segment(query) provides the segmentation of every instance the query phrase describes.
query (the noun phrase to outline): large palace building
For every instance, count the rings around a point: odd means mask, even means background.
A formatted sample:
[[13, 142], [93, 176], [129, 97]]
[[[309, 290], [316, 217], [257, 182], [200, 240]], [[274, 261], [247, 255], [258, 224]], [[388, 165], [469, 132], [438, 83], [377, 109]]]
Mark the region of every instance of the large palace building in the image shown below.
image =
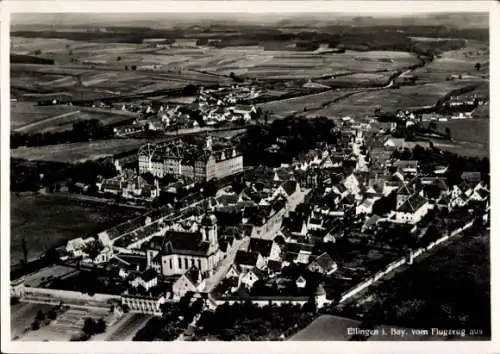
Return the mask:
[[140, 174], [148, 172], [157, 177], [161, 178], [167, 175], [171, 175], [175, 177], [184, 177], [192, 179], [196, 181], [206, 181], [214, 179], [219, 179], [243, 172], [243, 157], [234, 146], [229, 146], [225, 144], [218, 146], [213, 146], [212, 141], [212, 137], [208, 136], [205, 141], [205, 145], [189, 144], [180, 140], [168, 142], [156, 145], [149, 144], [140, 148], [138, 157], [139, 169]]

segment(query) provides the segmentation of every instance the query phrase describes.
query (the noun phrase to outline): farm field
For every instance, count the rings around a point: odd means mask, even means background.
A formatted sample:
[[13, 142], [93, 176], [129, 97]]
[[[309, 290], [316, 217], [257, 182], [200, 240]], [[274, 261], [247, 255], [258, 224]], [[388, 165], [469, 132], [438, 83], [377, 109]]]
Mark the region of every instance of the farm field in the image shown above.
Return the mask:
[[287, 116], [296, 112], [304, 112], [304, 109], [315, 109], [331, 102], [355, 90], [331, 90], [323, 92], [299, 97], [280, 100], [264, 103], [257, 105], [265, 111], [269, 111], [273, 116], [282, 118]]
[[101, 318], [108, 322], [111, 316], [108, 309], [99, 309], [95, 308], [89, 309], [71, 308], [60, 315], [48, 325], [42, 327], [36, 331], [30, 331], [20, 338], [21, 341], [43, 341], [47, 340], [54, 341], [70, 341], [72, 337], [77, 336], [83, 327], [85, 318], [90, 317], [97, 321]]
[[352, 336], [348, 335], [348, 328], [359, 328], [360, 322], [356, 320], [337, 316], [327, 315], [322, 315], [314, 320], [311, 324], [290, 338], [291, 341], [346, 341]]
[[149, 139], [112, 139], [110, 140], [101, 140], [89, 142], [61, 144], [57, 145], [49, 145], [37, 147], [21, 147], [10, 150], [11, 158], [18, 158], [33, 161], [44, 161], [68, 163], [78, 163], [90, 160], [95, 160], [138, 149], [143, 144], [156, 142]]
[[[55, 59], [58, 64], [63, 65], [72, 59], [84, 64], [99, 67], [108, 65], [123, 72], [125, 65], [135, 65], [155, 68], [155, 72], [201, 70], [221, 75], [228, 75], [232, 72], [254, 78], [273, 79], [298, 78], [311, 77], [350, 72], [385, 70], [393, 71], [405, 68], [418, 62], [412, 53], [392, 51], [369, 51], [363, 52], [351, 51], [341, 54], [287, 50], [267, 50], [262, 46], [248, 46], [221, 48], [202, 47], [186, 48], [150, 48], [143, 44], [103, 43], [84, 43], [65, 40], [49, 39], [33, 39], [14, 37], [12, 48], [13, 54], [31, 54], [40, 50], [40, 56]], [[88, 80], [104, 86], [105, 77]], [[210, 79], [215, 82], [222, 79], [215, 76]], [[61, 77], [53, 78], [65, 82]]]
[[483, 330], [483, 337], [488, 337], [490, 329], [490, 288], [489, 247], [490, 237], [488, 233], [474, 236], [466, 236], [423, 261], [416, 264], [403, 273], [399, 274], [384, 284], [381, 289], [377, 290], [377, 294], [381, 301], [379, 309], [384, 310], [386, 323], [394, 325], [417, 328], [433, 327], [444, 328], [461, 328]]
[[79, 108], [63, 105], [41, 106], [28, 102], [11, 102], [10, 106], [11, 118], [11, 130], [14, 131], [26, 125], [37, 121], [72, 112], [76, 112]]
[[356, 94], [333, 104], [321, 110], [313, 111], [310, 115], [333, 117], [347, 116], [358, 117], [365, 117], [373, 115], [376, 108], [380, 108], [385, 112], [394, 112], [400, 109], [409, 109], [435, 105], [440, 98], [441, 98], [451, 91], [458, 88], [464, 87], [477, 82], [473, 81], [447, 81], [443, 82], [411, 86], [404, 86], [400, 88], [377, 90], [372, 90]]
[[[489, 78], [489, 44], [473, 41], [469, 41], [467, 45], [462, 49], [444, 52], [440, 57], [435, 58], [435, 60], [424, 68], [417, 69], [414, 74], [418, 76], [420, 82], [434, 82], [445, 81], [450, 75], [462, 75], [462, 77], [480, 78]], [[481, 65], [479, 71], [474, 67], [477, 62]]]
[[72, 273], [79, 271], [73, 268], [65, 266], [59, 265], [54, 265], [52, 266], [46, 267], [34, 273], [25, 276], [25, 285], [32, 287], [40, 287], [51, 280], [57, 278], [69, 275]]
[[24, 332], [31, 324], [35, 318], [38, 311], [49, 312], [54, 306], [46, 304], [31, 303], [25, 302], [21, 302], [12, 306], [11, 307], [11, 315], [10, 319], [11, 325], [11, 338], [16, 339], [22, 336]]
[[11, 192], [11, 237], [10, 256], [11, 264], [16, 264], [23, 257], [22, 246], [22, 237], [26, 240], [29, 251], [28, 258], [39, 256], [52, 247], [60, 245], [73, 238], [94, 236], [101, 231], [128, 218], [137, 215], [133, 211], [117, 207], [82, 203], [68, 198], [45, 195], [37, 195], [21, 197]]

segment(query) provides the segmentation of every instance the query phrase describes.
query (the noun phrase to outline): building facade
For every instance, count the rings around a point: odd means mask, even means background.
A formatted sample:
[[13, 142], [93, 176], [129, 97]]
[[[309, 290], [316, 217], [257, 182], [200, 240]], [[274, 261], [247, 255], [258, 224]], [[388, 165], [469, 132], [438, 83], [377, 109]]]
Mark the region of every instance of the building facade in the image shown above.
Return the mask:
[[189, 145], [180, 141], [156, 146], [148, 145], [141, 148], [138, 157], [139, 174], [148, 172], [157, 177], [162, 178], [166, 175], [171, 175], [177, 178], [182, 177], [193, 179], [196, 181], [206, 181], [214, 179], [219, 179], [243, 172], [243, 156], [238, 152], [234, 146], [228, 146], [213, 148], [211, 137], [207, 137], [204, 147]]
[[224, 252], [220, 249], [217, 237], [217, 221], [214, 215], [207, 215], [202, 219], [199, 231], [192, 232], [168, 231], [162, 236], [156, 236], [152, 238], [146, 246], [147, 264], [149, 268], [153, 268], [159, 273], [165, 276], [179, 275], [183, 274], [193, 267], [195, 267], [203, 273], [211, 274], [213, 270], [220, 262], [224, 257]]

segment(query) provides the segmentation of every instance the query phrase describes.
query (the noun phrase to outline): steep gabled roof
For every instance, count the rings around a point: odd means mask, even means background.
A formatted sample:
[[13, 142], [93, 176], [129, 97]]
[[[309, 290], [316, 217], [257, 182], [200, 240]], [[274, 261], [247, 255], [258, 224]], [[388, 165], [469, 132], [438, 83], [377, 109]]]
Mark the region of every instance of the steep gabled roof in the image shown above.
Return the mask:
[[251, 238], [250, 241], [249, 247], [249, 251], [261, 254], [264, 257], [269, 257], [271, 250], [273, 242], [269, 240], [267, 240], [256, 238]]
[[413, 213], [415, 212], [423, 206], [427, 201], [426, 199], [417, 194], [414, 194], [403, 203], [397, 210], [399, 212], [409, 213]]
[[239, 250], [236, 255], [235, 262], [235, 264], [242, 265], [255, 266], [257, 263], [258, 257], [258, 253], [254, 252], [248, 252], [241, 250]]
[[316, 264], [323, 269], [323, 270], [328, 271], [334, 267], [335, 263], [328, 253], [324, 252], [319, 256], [311, 262]]

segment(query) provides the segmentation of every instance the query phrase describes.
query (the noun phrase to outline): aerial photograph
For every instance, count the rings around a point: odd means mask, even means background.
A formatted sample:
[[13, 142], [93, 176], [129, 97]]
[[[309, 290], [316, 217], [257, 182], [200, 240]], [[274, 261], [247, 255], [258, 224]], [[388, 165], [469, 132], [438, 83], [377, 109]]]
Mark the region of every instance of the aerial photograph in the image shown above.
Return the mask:
[[489, 158], [490, 50], [489, 12], [365, 13], [329, 12], [307, 13], [127, 13], [28, 13], [10, 15], [10, 287], [10, 337], [12, 342], [141, 341], [491, 341], [490, 262], [490, 162]]

